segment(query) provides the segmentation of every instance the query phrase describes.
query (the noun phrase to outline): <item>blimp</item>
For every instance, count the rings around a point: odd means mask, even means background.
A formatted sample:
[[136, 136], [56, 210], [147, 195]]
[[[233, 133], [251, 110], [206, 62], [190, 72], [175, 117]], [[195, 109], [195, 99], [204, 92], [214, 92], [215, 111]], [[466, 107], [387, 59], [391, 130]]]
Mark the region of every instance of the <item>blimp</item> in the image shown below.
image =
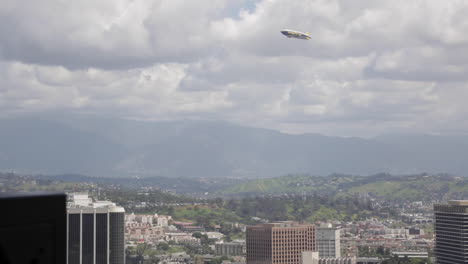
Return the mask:
[[307, 40], [311, 39], [310, 34], [311, 33], [306, 33], [295, 30], [288, 29], [284, 29], [280, 31], [282, 34], [289, 38], [295, 38], [300, 39]]

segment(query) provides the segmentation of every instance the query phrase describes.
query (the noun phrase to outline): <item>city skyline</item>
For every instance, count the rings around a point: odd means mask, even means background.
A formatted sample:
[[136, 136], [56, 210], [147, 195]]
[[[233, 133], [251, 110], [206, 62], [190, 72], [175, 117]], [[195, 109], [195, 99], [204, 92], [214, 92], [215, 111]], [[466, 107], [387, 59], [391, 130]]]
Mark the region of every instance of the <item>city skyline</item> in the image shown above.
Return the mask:
[[79, 1], [47, 0], [5, 0], [0, 3], [0, 202], [0, 264], [58, 262], [62, 264], [468, 264], [468, 103], [468, 0], [399, 0], [196, 0], [83, 0]]
[[[203, 262], [213, 264], [269, 263], [334, 264], [411, 264], [434, 263], [432, 258], [441, 252], [440, 246], [457, 243], [458, 237], [448, 237], [443, 233], [449, 229], [444, 221], [447, 213], [461, 213], [459, 207], [465, 211], [468, 200], [451, 200], [448, 204], [437, 204], [438, 198], [434, 197], [421, 201], [412, 199], [395, 200], [363, 194], [349, 196], [342, 192], [337, 197], [330, 193], [326, 196], [310, 196], [277, 194], [280, 196], [245, 196], [204, 199], [199, 197], [181, 197], [145, 186], [131, 188], [112, 184], [96, 184], [90, 181], [70, 184], [36, 178], [10, 177], [10, 181], [0, 176], [0, 187], [20, 189], [24, 186], [34, 186], [39, 189], [61, 187], [66, 189], [69, 197], [67, 218], [62, 223], [68, 222], [67, 243], [63, 250], [68, 252], [68, 263], [118, 263], [125, 256], [127, 264], [152, 263], [170, 264], [175, 262], [191, 264]], [[436, 222], [434, 228], [431, 220], [435, 213]], [[105, 197], [106, 201], [101, 201], [96, 197]], [[298, 221], [282, 221], [294, 218]], [[43, 232], [40, 228], [34, 231]], [[118, 254], [121, 258], [113, 258]]]

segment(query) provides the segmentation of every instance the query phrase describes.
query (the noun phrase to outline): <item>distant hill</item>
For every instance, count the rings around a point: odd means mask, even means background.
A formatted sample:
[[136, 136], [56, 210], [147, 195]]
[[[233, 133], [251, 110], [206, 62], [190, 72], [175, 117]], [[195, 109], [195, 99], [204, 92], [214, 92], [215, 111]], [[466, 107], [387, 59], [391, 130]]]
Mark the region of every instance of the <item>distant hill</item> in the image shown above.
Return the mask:
[[250, 180], [246, 179], [217, 179], [150, 177], [146, 178], [114, 178], [92, 177], [80, 175], [35, 176], [31, 178], [67, 183], [89, 183], [109, 185], [117, 185], [128, 188], [151, 187], [169, 191], [180, 194], [206, 198], [211, 197], [276, 196], [311, 196], [350, 197], [359, 196], [376, 198], [385, 201], [436, 201], [452, 199], [466, 199], [468, 195], [468, 178], [457, 177], [445, 174], [431, 175], [427, 174], [403, 175], [398, 176], [382, 173], [368, 176], [332, 175], [326, 177], [305, 175], [287, 175], [279, 177]]
[[42, 120], [26, 119], [17, 120], [5, 119], [0, 121], [0, 169], [7, 171], [16, 171], [30, 173], [52, 173], [75, 172], [86, 174], [100, 175], [102, 174], [111, 175], [115, 173], [114, 168], [117, 161], [124, 159], [128, 154], [128, 150], [123, 146], [117, 143], [95, 133], [79, 130], [54, 122]]
[[234, 177], [243, 178], [271, 177], [288, 174], [328, 175], [334, 173], [361, 175], [367, 175], [383, 172], [395, 174], [408, 174], [425, 172], [434, 173], [446, 172], [457, 175], [467, 175], [468, 137], [450, 137], [419, 135], [392, 135], [370, 139], [331, 137], [315, 134], [291, 135], [272, 130], [247, 127], [221, 122], [196, 121], [147, 122], [78, 116], [48, 120], [41, 120], [29, 118], [13, 119], [0, 119], [0, 170], [24, 173], [39, 173], [56, 174], [71, 173], [111, 177], [131, 177], [222, 178]]
[[248, 181], [219, 190], [217, 193], [229, 196], [252, 195], [286, 195], [290, 194], [299, 195], [304, 195], [315, 194], [339, 196], [353, 194], [360, 194], [376, 198], [383, 198], [388, 201], [425, 201], [455, 199], [466, 199], [468, 196], [468, 179], [443, 174], [439, 175], [430, 175], [426, 174], [397, 176], [386, 174], [375, 174], [377, 175], [365, 176], [333, 175], [326, 177], [322, 177], [302, 175], [289, 175], [280, 177], [264, 179], [260, 179]]
[[127, 178], [121, 177], [117, 178], [101, 177], [93, 177], [75, 174], [63, 174], [59, 175], [37, 175], [31, 178], [44, 180], [48, 180], [72, 183], [92, 183], [108, 185], [118, 185], [130, 188], [151, 187], [186, 195], [199, 196], [205, 196], [205, 194], [209, 194], [240, 182], [240, 179], [224, 179], [218, 180], [214, 179], [188, 178], [149, 177], [139, 178]]

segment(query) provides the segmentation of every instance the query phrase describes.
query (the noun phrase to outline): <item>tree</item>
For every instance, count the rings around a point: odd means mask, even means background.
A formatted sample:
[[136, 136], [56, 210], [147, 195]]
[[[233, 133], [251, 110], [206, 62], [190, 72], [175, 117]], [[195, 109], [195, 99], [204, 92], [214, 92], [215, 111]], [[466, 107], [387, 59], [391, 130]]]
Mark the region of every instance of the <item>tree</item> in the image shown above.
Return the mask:
[[170, 249], [170, 247], [167, 243], [163, 242], [162, 242], [158, 244], [157, 247], [160, 251], [161, 250], [166, 251]]
[[221, 198], [216, 198], [214, 201], [217, 206], [221, 208], [221, 206], [222, 208], [224, 204], [224, 200]]
[[382, 256], [386, 255], [385, 254], [385, 250], [383, 246], [379, 246], [376, 250], [377, 255]]
[[368, 246], [359, 246], [358, 249], [358, 256], [360, 257], [364, 257], [369, 256], [370, 253], [369, 248]]
[[147, 251], [148, 245], [147, 243], [143, 243], [138, 245], [137, 246], [136, 251], [137, 259], [137, 263], [139, 264], [143, 264], [144, 260], [144, 256], [146, 249]]
[[136, 249], [132, 246], [128, 246], [125, 250], [125, 254], [128, 255], [135, 255], [136, 253]]
[[204, 260], [202, 256], [195, 256], [194, 260], [195, 264], [203, 264], [204, 262]]
[[194, 237], [199, 239], [204, 235], [199, 232], [195, 232], [192, 234], [192, 237]]

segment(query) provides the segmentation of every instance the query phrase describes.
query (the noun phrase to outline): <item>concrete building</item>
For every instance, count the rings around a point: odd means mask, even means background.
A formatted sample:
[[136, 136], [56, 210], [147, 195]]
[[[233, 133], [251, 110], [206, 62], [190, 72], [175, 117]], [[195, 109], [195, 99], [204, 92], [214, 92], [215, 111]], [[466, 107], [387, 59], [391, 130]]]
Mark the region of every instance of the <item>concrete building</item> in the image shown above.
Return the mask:
[[172, 218], [169, 216], [162, 215], [158, 216], [156, 213], [154, 216], [155, 223], [156, 221], [157, 226], [162, 227], [167, 227], [169, 224], [169, 220]]
[[201, 232], [202, 234], [207, 235], [208, 239], [210, 239], [221, 240], [225, 235], [219, 232]]
[[306, 252], [302, 252], [302, 260], [301, 264], [356, 264], [356, 257], [350, 257], [330, 258], [320, 258], [319, 256], [319, 252], [315, 252], [307, 251]]
[[273, 223], [247, 227], [246, 237], [247, 251], [247, 264], [297, 264], [301, 263], [302, 256], [302, 252], [307, 251], [316, 251], [315, 236], [315, 226], [308, 224], [299, 224], [295, 222], [285, 221], [286, 222]]
[[332, 227], [317, 227], [316, 230], [316, 243], [317, 249], [320, 258], [341, 258], [340, 237], [340, 230]]
[[428, 258], [429, 256], [427, 251], [393, 251], [392, 254], [397, 256], [400, 258], [406, 258], [404, 257], [413, 258]]
[[311, 251], [305, 251], [301, 253], [301, 264], [319, 264], [319, 252]]
[[410, 236], [420, 236], [424, 235], [424, 230], [421, 228], [416, 227], [412, 227], [408, 229], [408, 232]]
[[173, 241], [177, 243], [185, 243], [196, 244], [200, 244], [200, 239], [193, 237], [191, 233], [188, 233], [177, 231], [174, 232], [166, 232], [165, 235], [165, 241]]
[[356, 257], [342, 257], [338, 258], [321, 258], [318, 260], [318, 264], [356, 264]]
[[216, 255], [223, 256], [239, 256], [244, 254], [245, 252], [245, 245], [241, 243], [226, 242], [224, 243], [219, 243], [215, 244], [215, 251]]
[[104, 201], [92, 202], [85, 194], [71, 195], [72, 201], [68, 203], [67, 214], [67, 260], [66, 264], [124, 264], [125, 257], [124, 254], [124, 209], [108, 201]]
[[397, 229], [385, 228], [384, 231], [384, 236], [388, 238], [408, 238], [409, 232], [409, 230], [407, 229]]
[[448, 202], [448, 204], [434, 204], [435, 226], [435, 248], [436, 264], [449, 264], [468, 263], [468, 200], [453, 200]]

